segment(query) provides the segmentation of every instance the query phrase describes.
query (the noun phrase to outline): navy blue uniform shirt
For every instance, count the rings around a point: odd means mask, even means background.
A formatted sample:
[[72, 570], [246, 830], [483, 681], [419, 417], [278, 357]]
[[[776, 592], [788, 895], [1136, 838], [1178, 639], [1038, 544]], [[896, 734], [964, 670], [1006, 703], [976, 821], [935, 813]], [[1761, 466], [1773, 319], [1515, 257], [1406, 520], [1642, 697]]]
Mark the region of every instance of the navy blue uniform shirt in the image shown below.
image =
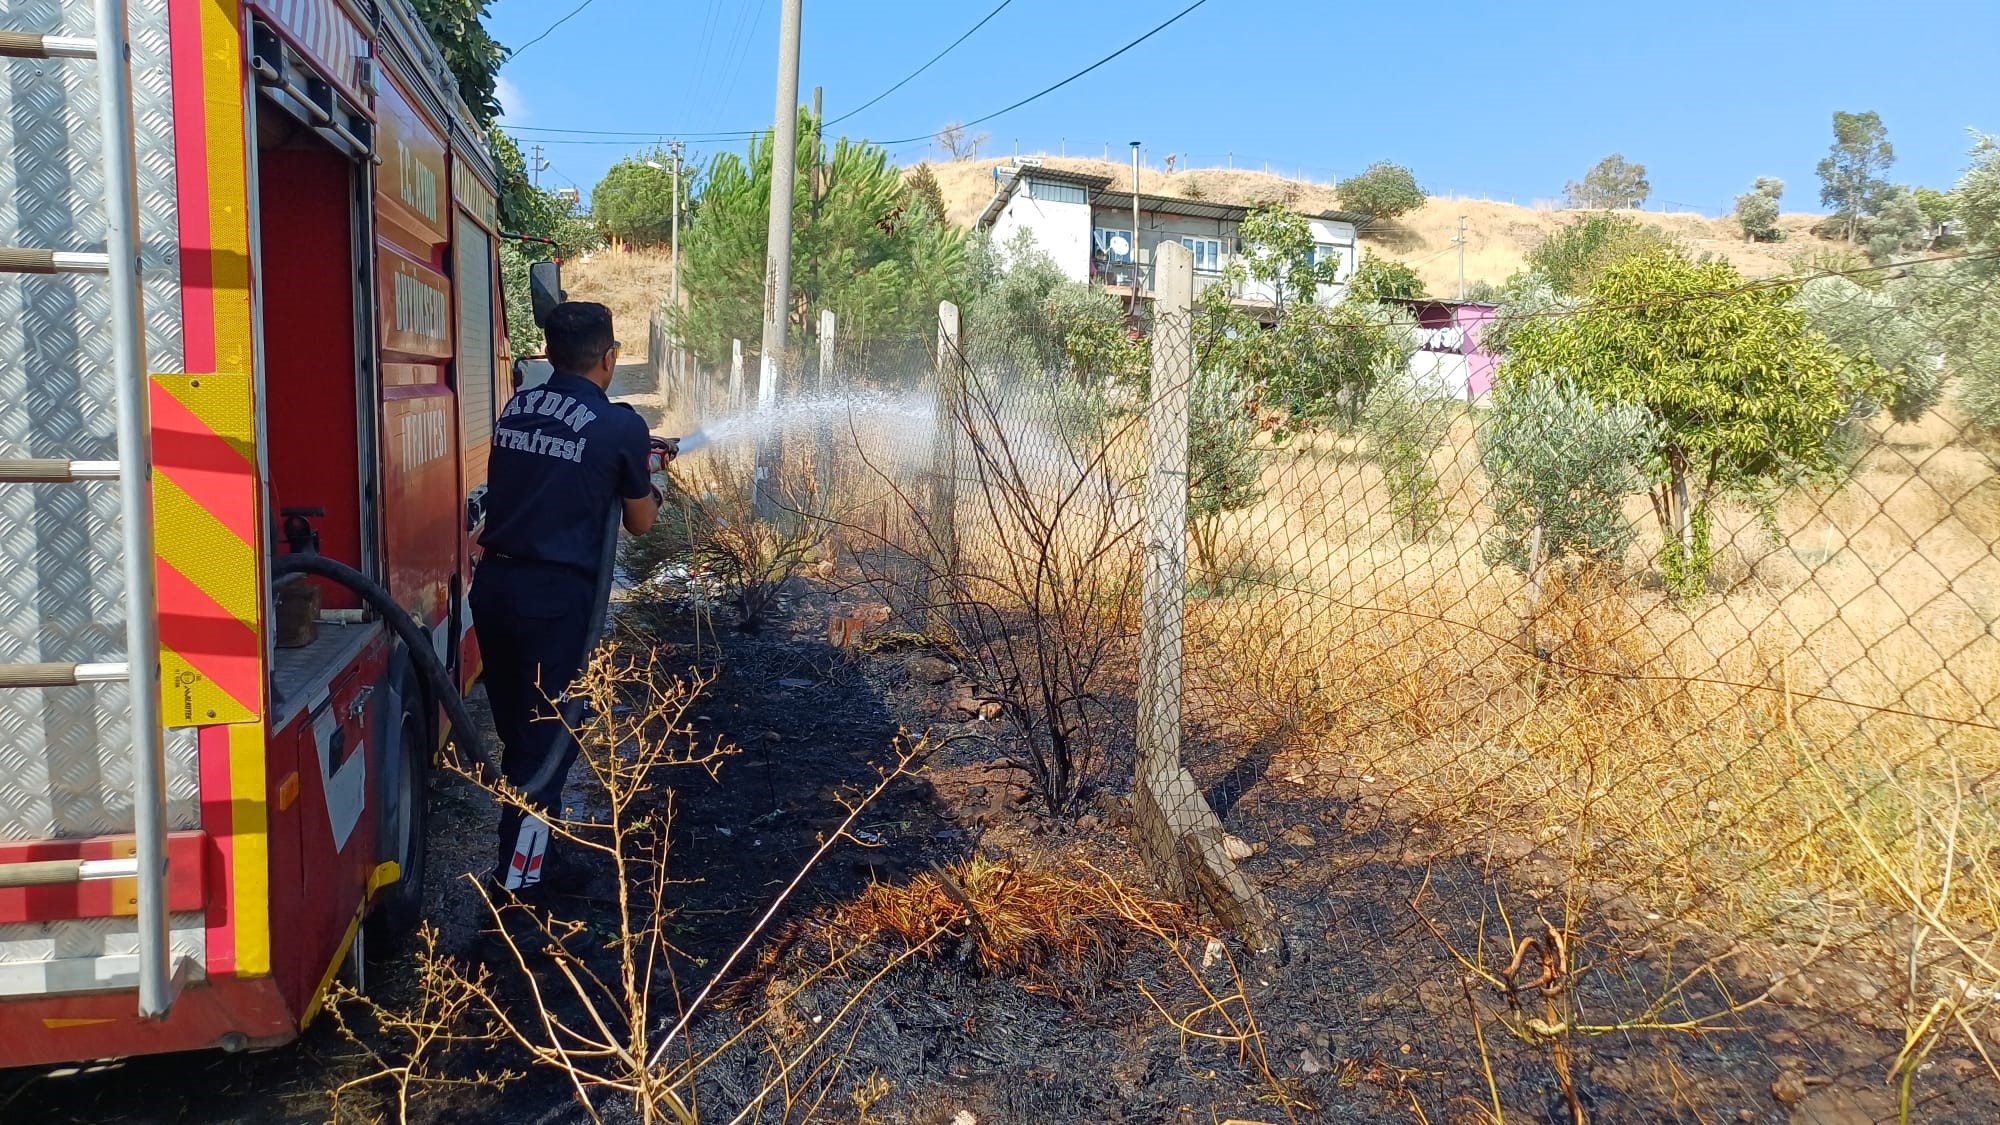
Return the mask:
[[490, 461], [487, 526], [480, 539], [483, 549], [511, 557], [569, 567], [594, 580], [603, 565], [607, 524], [623, 500], [650, 496], [649, 431], [637, 412], [611, 402], [603, 390], [581, 376], [557, 372], [541, 385], [515, 394], [496, 423]]

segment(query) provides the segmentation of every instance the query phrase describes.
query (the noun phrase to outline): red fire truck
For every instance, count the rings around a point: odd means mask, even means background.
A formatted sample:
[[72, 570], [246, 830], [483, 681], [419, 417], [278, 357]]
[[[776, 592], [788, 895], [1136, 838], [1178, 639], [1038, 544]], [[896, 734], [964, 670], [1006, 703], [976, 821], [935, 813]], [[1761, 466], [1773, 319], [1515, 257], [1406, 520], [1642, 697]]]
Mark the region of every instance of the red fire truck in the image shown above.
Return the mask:
[[367, 937], [412, 924], [421, 904], [425, 774], [479, 662], [465, 601], [476, 563], [490, 434], [508, 360], [501, 312], [495, 165], [441, 58], [404, 0], [51, 0], [9, 10], [46, 15], [47, 26], [0, 28], [0, 68], [8, 84], [0, 156], [0, 1067], [208, 1047], [261, 1048], [295, 1037]]

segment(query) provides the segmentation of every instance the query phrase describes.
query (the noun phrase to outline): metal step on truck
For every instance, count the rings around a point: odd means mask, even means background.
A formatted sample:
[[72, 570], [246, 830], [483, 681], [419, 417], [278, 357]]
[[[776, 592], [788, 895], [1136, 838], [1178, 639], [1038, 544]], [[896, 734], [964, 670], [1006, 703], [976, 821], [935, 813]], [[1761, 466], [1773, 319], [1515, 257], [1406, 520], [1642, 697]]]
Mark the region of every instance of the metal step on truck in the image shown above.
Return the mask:
[[334, 977], [368, 942], [412, 925], [421, 909], [425, 776], [446, 733], [441, 710], [471, 685], [480, 667], [465, 596], [474, 573], [494, 409], [507, 393], [495, 164], [439, 53], [404, 0], [16, 0], [0, 14], [0, 449], [0, 1068], [210, 1047], [252, 1049], [289, 1041], [315, 1016]]

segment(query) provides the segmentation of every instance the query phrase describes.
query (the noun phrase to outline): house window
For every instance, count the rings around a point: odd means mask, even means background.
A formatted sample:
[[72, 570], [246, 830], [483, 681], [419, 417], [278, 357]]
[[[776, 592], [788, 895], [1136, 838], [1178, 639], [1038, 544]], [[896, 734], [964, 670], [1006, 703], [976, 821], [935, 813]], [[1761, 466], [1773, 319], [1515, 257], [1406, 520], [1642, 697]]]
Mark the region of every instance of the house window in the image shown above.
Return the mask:
[[1092, 233], [1094, 251], [1099, 258], [1109, 263], [1129, 263], [1132, 259], [1132, 238], [1130, 230], [1111, 228], [1095, 228]]
[[1222, 268], [1221, 258], [1222, 244], [1220, 238], [1182, 237], [1179, 242], [1193, 254], [1195, 270], [1199, 272], [1219, 272]]
[[1047, 202], [1077, 204], [1088, 204], [1088, 195], [1086, 189], [1082, 186], [1039, 179], [1031, 178], [1026, 181], [1027, 194], [1031, 198]]
[[1326, 243], [1315, 243], [1313, 250], [1313, 264], [1330, 261], [1337, 264], [1344, 259], [1346, 252], [1345, 248], [1334, 244]]

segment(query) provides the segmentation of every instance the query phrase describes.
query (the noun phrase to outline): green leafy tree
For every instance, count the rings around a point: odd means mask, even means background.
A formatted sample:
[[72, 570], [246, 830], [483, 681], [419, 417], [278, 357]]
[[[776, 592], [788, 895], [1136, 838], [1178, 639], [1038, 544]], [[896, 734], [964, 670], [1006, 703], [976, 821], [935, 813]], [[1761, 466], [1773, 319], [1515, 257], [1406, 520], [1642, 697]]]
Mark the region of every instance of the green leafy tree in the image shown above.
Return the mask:
[[1427, 197], [1408, 167], [1380, 160], [1355, 176], [1340, 182], [1335, 189], [1342, 207], [1378, 220], [1392, 219], [1423, 206]]
[[1280, 208], [1261, 208], [1250, 212], [1239, 225], [1239, 235], [1244, 252], [1224, 271], [1235, 284], [1244, 278], [1272, 286], [1280, 312], [1291, 302], [1313, 303], [1319, 290], [1338, 282], [1338, 262], [1334, 257], [1318, 255], [1308, 221], [1304, 216]]
[[[1288, 419], [1277, 435], [1281, 441], [1294, 430], [1315, 428], [1333, 421], [1351, 427], [1384, 368], [1405, 365], [1416, 344], [1414, 321], [1406, 312], [1349, 296], [1332, 306], [1318, 302], [1319, 290], [1336, 282], [1338, 262], [1316, 254], [1305, 218], [1282, 210], [1259, 210], [1246, 217], [1240, 229], [1246, 252], [1197, 297], [1196, 346], [1203, 363], [1245, 381], [1266, 405], [1282, 408]], [[1231, 294], [1250, 279], [1270, 286], [1276, 297], [1275, 324], [1268, 328], [1238, 305]]]
[[481, 127], [491, 125], [502, 109], [497, 96], [497, 75], [509, 52], [491, 37], [484, 24], [489, 0], [413, 0], [417, 15], [442, 54], [457, 83], [459, 95]]
[[1571, 208], [1601, 210], [1636, 207], [1642, 204], [1651, 192], [1644, 164], [1629, 163], [1617, 152], [1602, 159], [1579, 181], [1570, 181], [1565, 188], [1566, 201]]
[[1849, 241], [1858, 241], [1860, 219], [1872, 210], [1875, 199], [1889, 184], [1882, 175], [1894, 161], [1894, 152], [1879, 114], [1873, 110], [1860, 113], [1834, 112], [1833, 117], [1834, 141], [1827, 156], [1818, 163], [1817, 172], [1822, 184], [1821, 201], [1845, 227]]
[[1585, 292], [1607, 268], [1628, 259], [1675, 246], [1671, 239], [1656, 227], [1628, 216], [1598, 213], [1583, 216], [1556, 229], [1526, 255], [1527, 269], [1545, 278], [1558, 295], [1579, 295]]
[[[845, 337], [861, 341], [864, 347], [897, 346], [914, 349], [929, 339], [938, 301], [959, 295], [965, 280], [966, 237], [921, 206], [913, 207], [900, 175], [879, 146], [842, 139], [828, 150], [818, 139], [809, 114], [802, 114], [800, 172], [793, 185], [795, 286], [786, 303], [794, 333], [802, 331], [806, 309], [832, 309]], [[688, 309], [676, 318], [677, 337], [707, 364], [727, 361], [734, 338], [754, 343], [761, 335], [769, 199], [772, 188], [772, 138], [769, 130], [751, 143], [747, 154], [723, 153], [713, 158], [701, 178], [682, 240]], [[817, 208], [812, 205], [808, 168], [818, 162], [823, 187]]]
[[1188, 514], [1190, 535], [1208, 592], [1219, 593], [1223, 585], [1222, 528], [1226, 515], [1251, 508], [1263, 498], [1262, 473], [1266, 457], [1257, 444], [1261, 429], [1257, 419], [1251, 388], [1235, 374], [1205, 366], [1198, 369], [1190, 389], [1189, 478]]
[[1783, 233], [1778, 224], [1780, 213], [1780, 199], [1784, 190], [1784, 181], [1769, 177], [1757, 177], [1750, 191], [1736, 198], [1735, 216], [1746, 237], [1753, 241], [1770, 242], [1782, 239]]
[[1425, 286], [1416, 271], [1406, 264], [1376, 255], [1372, 249], [1364, 252], [1362, 259], [1349, 281], [1349, 296], [1356, 300], [1380, 302], [1386, 300], [1420, 300], [1428, 296]]
[[1593, 400], [1631, 402], [1645, 408], [1657, 425], [1654, 457], [1664, 468], [1662, 483], [1652, 489], [1652, 502], [1663, 533], [1662, 573], [1679, 596], [1692, 597], [1703, 588], [1712, 562], [1707, 545], [1710, 504], [1719, 494], [1755, 492], [1837, 469], [1835, 439], [1858, 399], [1880, 388], [1854, 385], [1854, 365], [1808, 323], [1790, 285], [1746, 286], [1734, 268], [1722, 261], [1696, 262], [1674, 251], [1659, 250], [1609, 266], [1589, 288], [1590, 303], [1573, 315], [1524, 323], [1513, 332], [1502, 381], [1516, 381], [1547, 372], [1567, 372]]
[[1436, 530], [1444, 514], [1443, 492], [1433, 458], [1448, 436], [1457, 405], [1450, 399], [1424, 393], [1415, 387], [1405, 370], [1385, 369], [1379, 373], [1376, 387], [1362, 410], [1360, 427], [1366, 439], [1366, 453], [1381, 471], [1390, 497], [1391, 514], [1398, 529], [1413, 542], [1428, 539]]
[[[676, 180], [672, 169], [673, 154], [660, 147], [622, 159], [611, 167], [591, 193], [592, 214], [610, 234], [636, 245], [654, 246], [667, 245], [671, 239]], [[690, 193], [685, 169], [680, 187], [684, 198]]]
[[1920, 186], [1913, 189], [1913, 197], [1930, 227], [1934, 243], [1943, 236], [1944, 227], [1956, 216], [1956, 201], [1952, 194], [1927, 187]]
[[1496, 389], [1478, 435], [1480, 461], [1491, 486], [1490, 503], [1497, 519], [1483, 546], [1489, 560], [1528, 573], [1537, 532], [1543, 560], [1551, 563], [1575, 556], [1589, 564], [1617, 564], [1635, 535], [1622, 502], [1652, 485], [1650, 460], [1658, 444], [1654, 421], [1644, 407], [1624, 402], [1596, 400], [1572, 378], [1533, 372], [1516, 372]]
[[577, 256], [602, 244], [602, 233], [591, 219], [575, 214], [571, 203], [532, 186], [523, 157], [513, 139], [495, 127], [488, 126], [488, 143], [500, 172], [500, 220], [504, 232], [549, 241], [555, 245], [506, 238], [501, 241], [500, 254], [508, 340], [515, 355], [527, 355], [540, 351], [543, 336], [532, 320], [528, 281], [529, 266], [533, 261]]

